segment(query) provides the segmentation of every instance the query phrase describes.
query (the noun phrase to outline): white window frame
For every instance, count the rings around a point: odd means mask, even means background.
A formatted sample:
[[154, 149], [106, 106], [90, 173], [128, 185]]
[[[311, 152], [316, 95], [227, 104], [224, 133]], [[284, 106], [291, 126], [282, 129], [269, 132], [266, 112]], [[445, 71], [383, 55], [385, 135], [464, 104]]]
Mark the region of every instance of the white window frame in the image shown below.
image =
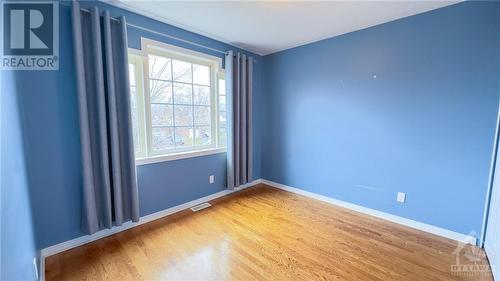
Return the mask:
[[[219, 103], [218, 96], [219, 98], [218, 80], [221, 74], [223, 75], [222, 64], [222, 59], [218, 57], [212, 56], [149, 39], [141, 38], [141, 50], [129, 49], [129, 63], [136, 65], [136, 77], [138, 93], [138, 113], [140, 116], [140, 141], [141, 153], [136, 155], [136, 165], [140, 165], [208, 155], [226, 152], [226, 148], [221, 146], [219, 142], [219, 112], [218, 107]], [[154, 151], [151, 149], [152, 138], [151, 107], [149, 87], [150, 82], [148, 60], [148, 54], [152, 54], [210, 67], [210, 92], [211, 130], [212, 144], [205, 146], [193, 146], [182, 149], [170, 149], [162, 151]], [[139, 90], [139, 84], [143, 87]], [[193, 126], [193, 134], [195, 134], [194, 128]]]
[[139, 140], [139, 152], [135, 153], [135, 158], [144, 158], [147, 156], [146, 133], [145, 113], [144, 111], [145, 107], [144, 100], [144, 93], [143, 72], [144, 60], [140, 53], [135, 50], [131, 49], [129, 52], [128, 64], [133, 64], [135, 68], [136, 93], [137, 113], [138, 118]]
[[[221, 71], [217, 73], [216, 83], [217, 83], [216, 93], [217, 107], [216, 115], [217, 113], [217, 134], [216, 139], [217, 137], [217, 143], [218, 147], [225, 148], [227, 147], [227, 143], [225, 144], [221, 143], [220, 136], [220, 121], [219, 116], [220, 110], [218, 107], [220, 103], [220, 98], [221, 96], [219, 90], [219, 80], [221, 79], [225, 81], [225, 71]], [[227, 140], [227, 118], [228, 120], [227, 113], [228, 109], [227, 98], [227, 89], [224, 94], [225, 100], [225, 105], [226, 107], [224, 111], [226, 114], [226, 142]]]

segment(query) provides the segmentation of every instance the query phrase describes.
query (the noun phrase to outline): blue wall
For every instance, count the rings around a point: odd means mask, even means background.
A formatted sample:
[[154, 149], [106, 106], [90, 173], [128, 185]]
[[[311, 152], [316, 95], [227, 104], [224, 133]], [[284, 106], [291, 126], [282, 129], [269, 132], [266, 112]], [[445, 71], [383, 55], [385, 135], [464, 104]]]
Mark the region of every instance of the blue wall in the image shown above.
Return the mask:
[[29, 192], [24, 155], [21, 121], [21, 114], [18, 108], [14, 72], [0, 71], [0, 105], [1, 134], [0, 191], [0, 280], [35, 280], [33, 260], [38, 254], [35, 242], [35, 235], [33, 227]]
[[[268, 99], [263, 154], [263, 178], [273, 181], [466, 234], [473, 230], [480, 234], [488, 182], [496, 122], [500, 75], [500, 2], [466, 2], [384, 24], [277, 53], [265, 57], [265, 91]], [[395, 198], [398, 191], [407, 192], [407, 204], [398, 204]]]
[[[37, 233], [37, 247], [42, 248], [75, 238], [85, 234], [81, 229], [81, 166], [77, 101], [73, 57], [71, 30], [70, 7], [60, 4], [60, 71], [18, 72], [18, 91], [25, 116], [23, 120], [30, 190], [33, 199], [35, 229]], [[141, 215], [146, 215], [220, 191], [225, 189], [226, 170], [225, 153], [209, 156], [138, 166], [138, 175]], [[216, 49], [242, 51], [231, 46], [127, 11], [98, 2], [81, 1], [82, 7], [96, 6], [110, 10], [113, 16], [125, 15], [128, 22], [206, 45]], [[260, 137], [259, 123], [262, 115], [259, 111], [262, 106], [261, 86], [262, 58], [252, 54], [257, 60], [254, 71], [254, 102], [256, 110], [254, 139], [255, 149], [254, 178], [261, 178]], [[129, 48], [140, 48], [140, 36], [219, 56], [222, 55], [198, 48], [134, 29], [128, 28]], [[213, 173], [216, 177], [216, 184], [208, 185], [208, 178]]]

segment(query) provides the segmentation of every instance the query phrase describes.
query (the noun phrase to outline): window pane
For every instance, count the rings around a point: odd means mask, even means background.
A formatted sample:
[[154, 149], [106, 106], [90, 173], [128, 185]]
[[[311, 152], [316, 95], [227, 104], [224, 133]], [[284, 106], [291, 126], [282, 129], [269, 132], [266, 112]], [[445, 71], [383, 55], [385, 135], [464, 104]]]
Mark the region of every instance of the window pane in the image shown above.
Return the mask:
[[224, 147], [228, 146], [227, 145], [227, 131], [225, 126], [220, 126], [219, 129], [219, 146]]
[[219, 114], [219, 123], [224, 124], [225, 126], [226, 122], [226, 112], [224, 111], [220, 111]]
[[151, 102], [154, 103], [172, 103], [172, 84], [171, 82], [167, 82], [156, 80], [150, 80], [150, 88]]
[[177, 104], [192, 104], [192, 85], [179, 83], [174, 83], [173, 92], [174, 90], [174, 103]]
[[179, 82], [183, 82], [192, 83], [192, 81], [191, 64], [186, 62], [175, 60], [173, 60], [173, 80]]
[[195, 125], [210, 125], [211, 118], [210, 117], [210, 107], [206, 106], [194, 106], [194, 121]]
[[167, 128], [152, 128], [152, 149], [157, 151], [160, 150], [170, 149], [174, 147], [173, 136], [173, 128], [169, 127]]
[[194, 91], [194, 104], [197, 105], [210, 105], [210, 87], [202, 86], [196, 86], [196, 85], [193, 87]]
[[218, 126], [219, 124], [218, 131], [218, 145], [221, 147], [227, 147], [227, 133], [226, 108], [227, 110], [226, 101], [225, 79], [219, 77], [218, 82], [218, 94], [219, 110], [218, 115], [219, 121]]
[[131, 85], [130, 90], [130, 98], [131, 110], [132, 128], [134, 147], [134, 153], [138, 153], [140, 149], [139, 138], [139, 128], [138, 113], [136, 91], [136, 87]]
[[193, 131], [192, 127], [176, 127], [175, 129], [175, 133], [176, 147], [188, 147], [193, 145]]
[[193, 117], [192, 106], [185, 106], [177, 105], [174, 107], [175, 121], [175, 126], [192, 126], [193, 124]]
[[135, 74], [135, 65], [133, 64], [129, 64], [129, 81], [131, 86], [135, 86], [136, 85]]
[[224, 95], [226, 94], [225, 87], [225, 80], [223, 79], [219, 79], [218, 82], [219, 95]]
[[157, 104], [151, 104], [151, 122], [153, 126], [172, 126], [173, 124], [173, 106], [171, 105]]
[[211, 143], [211, 128], [208, 126], [205, 126], [201, 127], [196, 127], [195, 134], [195, 145], [210, 145]]
[[218, 97], [219, 99], [219, 110], [222, 111], [226, 111], [226, 97], [224, 96], [220, 96]]
[[149, 76], [150, 78], [166, 80], [172, 80], [172, 78], [171, 59], [154, 55], [148, 55], [149, 69]]
[[193, 64], [193, 83], [203, 85], [210, 85], [210, 68], [207, 66], [205, 66]]

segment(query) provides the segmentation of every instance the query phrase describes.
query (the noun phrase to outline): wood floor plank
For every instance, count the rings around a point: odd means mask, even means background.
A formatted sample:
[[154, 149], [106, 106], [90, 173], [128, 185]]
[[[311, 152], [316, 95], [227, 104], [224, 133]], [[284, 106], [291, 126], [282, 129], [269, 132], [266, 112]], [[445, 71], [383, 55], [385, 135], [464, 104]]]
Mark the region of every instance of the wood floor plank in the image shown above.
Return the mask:
[[[457, 242], [326, 203], [263, 185], [259, 185], [241, 192], [211, 201], [212, 207], [194, 213], [188, 210], [139, 226], [80, 247], [46, 258], [46, 281], [85, 280], [284, 280], [419, 281], [429, 280], [444, 281], [468, 280], [479, 281], [494, 281], [489, 272], [472, 272], [457, 274], [450, 271], [457, 258], [453, 253], [457, 246]], [[483, 250], [467, 244], [458, 256], [462, 264], [488, 265]], [[480, 258], [470, 262], [471, 255]]]

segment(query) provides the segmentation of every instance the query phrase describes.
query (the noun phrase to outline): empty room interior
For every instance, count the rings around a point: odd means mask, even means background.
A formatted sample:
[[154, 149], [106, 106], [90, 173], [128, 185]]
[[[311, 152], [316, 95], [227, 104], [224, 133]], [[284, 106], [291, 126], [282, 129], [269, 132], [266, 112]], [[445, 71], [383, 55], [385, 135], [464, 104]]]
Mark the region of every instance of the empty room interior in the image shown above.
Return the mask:
[[500, 109], [500, 1], [154, 1], [150, 0], [78, 1], [1, 1], [0, 56], [0, 154], [0, 281], [132, 280], [334, 280], [357, 281], [500, 281], [500, 164], [499, 145]]

